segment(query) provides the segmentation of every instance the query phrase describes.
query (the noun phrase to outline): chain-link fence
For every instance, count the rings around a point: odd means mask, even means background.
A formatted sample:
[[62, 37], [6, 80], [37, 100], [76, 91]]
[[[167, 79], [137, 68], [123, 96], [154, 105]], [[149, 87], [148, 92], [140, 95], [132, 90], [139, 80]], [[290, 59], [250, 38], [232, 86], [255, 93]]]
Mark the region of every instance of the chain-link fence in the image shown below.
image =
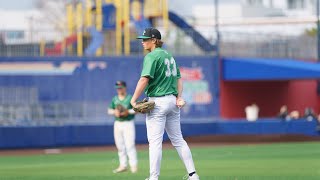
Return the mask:
[[[309, 59], [316, 59], [316, 37], [314, 36], [303, 35], [297, 36], [289, 36], [273, 34], [241, 33], [239, 32], [221, 32], [220, 50], [222, 56], [253, 57], [282, 58]], [[181, 55], [186, 56], [203, 55], [214, 54], [216, 49], [216, 33], [214, 29], [210, 30], [206, 30], [180, 29], [176, 27], [171, 29], [163, 35], [164, 47], [177, 56]], [[77, 56], [77, 44], [75, 40], [69, 39], [70, 42], [67, 45], [65, 41], [41, 41], [14, 43], [0, 43], [0, 56]], [[109, 32], [104, 35], [104, 42], [102, 46], [103, 52], [102, 56], [112, 56], [117, 55], [116, 52], [115, 39]], [[142, 42], [133, 38], [137, 35], [133, 33], [131, 42], [130, 43], [130, 55], [143, 55], [144, 53], [141, 43]], [[90, 44], [90, 36], [84, 36], [83, 52]], [[45, 33], [39, 33], [43, 35]]]

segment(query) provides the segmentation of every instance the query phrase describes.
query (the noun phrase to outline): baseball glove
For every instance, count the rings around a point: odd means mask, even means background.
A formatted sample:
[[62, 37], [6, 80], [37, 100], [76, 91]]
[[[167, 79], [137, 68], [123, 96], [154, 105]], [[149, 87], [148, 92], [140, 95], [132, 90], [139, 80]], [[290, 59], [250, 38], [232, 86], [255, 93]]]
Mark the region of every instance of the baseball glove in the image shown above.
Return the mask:
[[126, 108], [120, 104], [119, 103], [116, 107], [116, 108], [120, 113], [124, 113], [122, 112], [126, 111]]
[[135, 107], [133, 109], [135, 112], [144, 113], [142, 114], [150, 112], [153, 108], [154, 110], [155, 104], [155, 102], [153, 101], [149, 101], [145, 98], [144, 100], [140, 101], [137, 102]]

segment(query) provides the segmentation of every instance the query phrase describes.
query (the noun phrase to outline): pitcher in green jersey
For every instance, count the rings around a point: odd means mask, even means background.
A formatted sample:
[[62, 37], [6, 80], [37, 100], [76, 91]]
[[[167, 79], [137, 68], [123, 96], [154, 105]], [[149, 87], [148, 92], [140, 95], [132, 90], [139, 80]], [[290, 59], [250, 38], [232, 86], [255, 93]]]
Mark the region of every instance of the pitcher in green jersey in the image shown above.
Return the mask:
[[131, 100], [132, 107], [136, 106], [136, 102], [144, 90], [149, 99], [155, 101], [155, 107], [153, 110], [146, 114], [147, 135], [149, 144], [149, 151], [150, 173], [149, 180], [157, 180], [160, 174], [160, 170], [162, 155], [162, 144], [164, 131], [165, 129], [172, 144], [176, 149], [186, 168], [188, 173], [188, 179], [193, 180], [197, 180], [200, 178], [196, 173], [190, 149], [183, 137], [181, 132], [180, 119], [180, 108], [184, 105], [184, 101], [181, 96], [182, 92], [182, 82], [179, 68], [171, 54], [162, 48], [161, 34], [156, 28], [146, 28], [142, 36], [137, 37], [137, 39], [142, 39], [142, 44], [145, 50], [150, 52], [145, 56], [141, 76], [137, 84], [135, 92]]
[[129, 94], [127, 94], [126, 87], [126, 83], [123, 81], [117, 81], [116, 84], [117, 94], [112, 100], [109, 106], [108, 110], [108, 114], [115, 116], [114, 129], [114, 138], [116, 146], [118, 150], [119, 161], [120, 163], [119, 167], [112, 172], [116, 173], [125, 172], [128, 168], [128, 164], [127, 157], [129, 158], [129, 163], [132, 173], [136, 173], [138, 169], [137, 168], [137, 154], [135, 146], [135, 133], [134, 116], [135, 112], [134, 112], [130, 103], [132, 96]]

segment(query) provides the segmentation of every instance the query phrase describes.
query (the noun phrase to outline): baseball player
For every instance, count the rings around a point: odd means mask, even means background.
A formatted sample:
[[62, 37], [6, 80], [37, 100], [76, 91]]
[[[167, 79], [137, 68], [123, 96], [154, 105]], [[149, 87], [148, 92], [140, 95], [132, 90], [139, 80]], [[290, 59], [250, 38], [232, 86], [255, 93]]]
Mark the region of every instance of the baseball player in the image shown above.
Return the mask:
[[149, 151], [150, 173], [149, 180], [157, 180], [160, 174], [160, 170], [162, 155], [162, 144], [164, 131], [165, 129], [172, 144], [176, 149], [186, 168], [189, 175], [189, 180], [198, 180], [199, 178], [196, 172], [190, 149], [183, 137], [181, 132], [180, 121], [180, 109], [185, 103], [181, 96], [182, 92], [182, 82], [179, 69], [172, 55], [162, 48], [161, 34], [156, 28], [146, 28], [142, 36], [137, 37], [137, 39], [142, 39], [142, 44], [145, 50], [150, 51], [144, 58], [142, 73], [137, 85], [131, 101], [132, 106], [136, 107], [138, 98], [144, 90], [149, 99], [155, 102], [155, 108], [146, 114], [147, 135], [149, 144]]
[[128, 170], [128, 166], [127, 157], [128, 155], [130, 168], [132, 173], [136, 173], [138, 169], [137, 168], [137, 154], [135, 146], [135, 126], [133, 121], [135, 112], [133, 111], [130, 102], [132, 96], [126, 93], [126, 83], [123, 81], [116, 81], [117, 96], [113, 98], [108, 110], [108, 114], [115, 116], [114, 129], [114, 138], [116, 146], [118, 150], [119, 161], [120, 163], [119, 167], [112, 172], [117, 173], [123, 172]]

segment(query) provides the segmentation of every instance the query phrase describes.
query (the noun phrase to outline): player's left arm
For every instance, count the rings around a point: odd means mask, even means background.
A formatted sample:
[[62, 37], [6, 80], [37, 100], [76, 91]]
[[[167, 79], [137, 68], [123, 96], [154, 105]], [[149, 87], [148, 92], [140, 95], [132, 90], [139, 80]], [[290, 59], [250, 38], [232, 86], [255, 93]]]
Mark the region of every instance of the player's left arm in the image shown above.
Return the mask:
[[180, 77], [177, 81], [177, 89], [178, 93], [177, 98], [181, 98], [182, 97], [183, 87], [183, 83], [181, 78]]
[[140, 96], [143, 92], [144, 90], [147, 86], [149, 82], [149, 78], [145, 76], [144, 76], [140, 77], [140, 78], [138, 82], [134, 93], [130, 102], [133, 107], [135, 107], [136, 103], [136, 102]]
[[183, 84], [182, 80], [180, 77], [177, 81], [177, 88], [178, 94], [176, 100], [176, 105], [180, 108], [182, 108], [185, 104], [185, 102], [183, 98], [182, 99]]
[[130, 109], [129, 108], [128, 113], [132, 115], [137, 113], [132, 109]]
[[182, 79], [181, 76], [180, 69], [176, 63], [177, 77], [176, 75], [177, 79], [177, 89], [178, 93], [177, 95], [177, 99], [182, 97], [183, 85]]
[[126, 109], [122, 112], [120, 114], [121, 117], [126, 117], [133, 114], [137, 114], [136, 113], [132, 108], [131, 106], [130, 109]]

